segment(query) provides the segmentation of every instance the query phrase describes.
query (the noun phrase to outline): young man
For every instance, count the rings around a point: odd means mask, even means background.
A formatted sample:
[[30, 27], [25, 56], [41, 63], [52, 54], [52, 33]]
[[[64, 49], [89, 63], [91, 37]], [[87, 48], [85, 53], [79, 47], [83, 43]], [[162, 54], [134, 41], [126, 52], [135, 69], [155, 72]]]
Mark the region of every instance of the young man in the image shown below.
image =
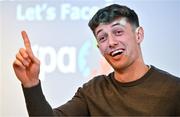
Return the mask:
[[143, 40], [144, 36], [143, 28], [139, 26], [138, 15], [128, 7], [114, 4], [99, 10], [90, 21], [89, 25], [97, 40], [98, 45], [97, 45], [102, 54], [112, 67], [115, 70], [107, 76], [101, 75], [94, 78], [85, 84], [80, 88], [78, 90], [73, 98], [65, 104], [53, 110], [46, 100], [42, 92], [41, 85], [39, 80], [40, 62], [33, 54], [29, 40], [25, 32], [21, 32], [24, 40], [25, 49], [21, 48], [17, 55], [13, 65], [17, 78], [21, 81], [29, 115], [54, 116], [52, 115], [61, 116], [59, 115], [67, 116], [115, 116], [150, 115], [163, 115], [167, 116], [172, 115], [180, 115], [180, 79], [172, 75], [153, 66], [146, 65], [143, 60], [140, 45]]

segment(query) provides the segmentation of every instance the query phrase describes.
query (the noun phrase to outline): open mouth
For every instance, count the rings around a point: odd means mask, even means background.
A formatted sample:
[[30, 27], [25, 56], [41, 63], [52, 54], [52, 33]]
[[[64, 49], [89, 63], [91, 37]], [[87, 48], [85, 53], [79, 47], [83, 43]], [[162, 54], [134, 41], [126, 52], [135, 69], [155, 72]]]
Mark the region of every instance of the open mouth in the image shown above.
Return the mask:
[[113, 51], [109, 54], [113, 57], [114, 57], [118, 55], [121, 55], [123, 53], [124, 49], [119, 49], [114, 51]]

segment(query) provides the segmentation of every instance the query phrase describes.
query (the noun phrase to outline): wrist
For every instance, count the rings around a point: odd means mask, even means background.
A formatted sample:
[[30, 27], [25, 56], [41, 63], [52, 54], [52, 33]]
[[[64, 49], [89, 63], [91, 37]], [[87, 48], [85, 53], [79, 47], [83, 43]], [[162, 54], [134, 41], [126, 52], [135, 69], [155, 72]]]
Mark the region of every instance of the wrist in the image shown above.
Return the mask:
[[39, 80], [39, 79], [26, 83], [22, 83], [23, 87], [26, 88], [30, 88], [38, 85], [40, 81]]

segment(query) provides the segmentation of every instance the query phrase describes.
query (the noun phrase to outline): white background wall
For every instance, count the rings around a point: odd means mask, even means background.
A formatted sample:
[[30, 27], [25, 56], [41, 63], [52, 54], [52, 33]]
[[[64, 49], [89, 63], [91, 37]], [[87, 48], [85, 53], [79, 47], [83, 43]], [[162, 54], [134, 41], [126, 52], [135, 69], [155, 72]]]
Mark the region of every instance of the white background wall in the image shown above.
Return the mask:
[[[24, 47], [20, 32], [25, 29], [28, 33], [34, 48], [34, 52], [40, 57], [43, 62], [44, 67], [42, 67], [43, 78], [42, 83], [43, 91], [47, 99], [52, 106], [56, 107], [64, 103], [72, 97], [76, 91], [78, 87], [82, 86], [82, 84], [90, 79], [95, 75], [103, 73], [107, 74], [111, 68], [103, 61], [99, 52], [96, 48], [93, 40], [94, 38], [90, 30], [87, 25], [90, 16], [80, 16], [80, 18], [70, 15], [67, 10], [64, 11], [65, 19], [64, 21], [62, 17], [62, 9], [63, 5], [70, 5], [71, 13], [79, 8], [83, 8], [85, 9], [104, 6], [105, 4], [114, 3], [124, 4], [135, 10], [139, 16], [140, 24], [144, 27], [145, 33], [145, 38], [142, 44], [143, 55], [146, 63], [154, 65], [175, 75], [180, 76], [180, 31], [179, 29], [180, 25], [180, 4], [179, 0], [111, 0], [68, 0], [60, 1], [62, 0], [42, 1], [28, 0], [24, 1], [16, 0], [5, 0], [0, 2], [0, 21], [0, 47], [0, 92], [0, 111], [3, 117], [12, 116], [20, 116], [25, 117], [27, 114], [23, 95], [20, 82], [17, 80], [12, 67], [12, 63], [19, 48]], [[42, 8], [44, 4], [45, 10], [40, 13], [42, 17], [41, 18], [33, 16], [26, 16], [27, 20], [23, 20], [22, 16], [24, 17], [28, 9]], [[74, 71], [67, 70], [66, 74], [64, 70], [70, 63], [71, 57], [67, 52], [64, 57], [62, 49], [66, 47], [75, 49], [75, 54], [73, 57], [71, 67]], [[47, 12], [47, 8], [56, 9], [55, 11], [49, 14]], [[52, 18], [56, 14], [56, 18], [47, 21], [47, 17]], [[65, 66], [62, 69], [57, 67], [60, 64]], [[18, 5], [19, 9], [20, 16], [18, 16]], [[61, 62], [59, 57], [63, 57]], [[33, 13], [38, 13], [38, 11], [34, 11]], [[42, 57], [44, 53], [46, 57]], [[74, 64], [76, 68], [72, 68]]]
[[[2, 28], [1, 27], [2, 23], [1, 25], [2, 19], [0, 18], [0, 98], [1, 96], [0, 101], [0, 117], [2, 114], [2, 101], [1, 103], [2, 99], [1, 95], [2, 96], [1, 92], [2, 94], [2, 36], [1, 38], [2, 34]], [[1, 12], [2, 12], [1, 7], [2, 9], [1, 4], [0, 2], [0, 16], [2, 15]]]

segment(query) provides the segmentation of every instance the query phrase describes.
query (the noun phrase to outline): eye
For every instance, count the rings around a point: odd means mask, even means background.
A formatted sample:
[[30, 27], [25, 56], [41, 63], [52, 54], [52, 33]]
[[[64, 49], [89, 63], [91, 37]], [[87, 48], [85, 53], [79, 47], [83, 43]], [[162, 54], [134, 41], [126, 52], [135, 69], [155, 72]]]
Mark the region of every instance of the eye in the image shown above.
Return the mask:
[[107, 36], [106, 35], [102, 35], [98, 37], [97, 38], [98, 42], [102, 43], [107, 40]]
[[104, 36], [102, 37], [101, 37], [97, 40], [100, 42], [104, 42], [106, 39], [106, 37]]
[[121, 36], [123, 33], [123, 31], [121, 30], [115, 30], [114, 33], [116, 36]]

